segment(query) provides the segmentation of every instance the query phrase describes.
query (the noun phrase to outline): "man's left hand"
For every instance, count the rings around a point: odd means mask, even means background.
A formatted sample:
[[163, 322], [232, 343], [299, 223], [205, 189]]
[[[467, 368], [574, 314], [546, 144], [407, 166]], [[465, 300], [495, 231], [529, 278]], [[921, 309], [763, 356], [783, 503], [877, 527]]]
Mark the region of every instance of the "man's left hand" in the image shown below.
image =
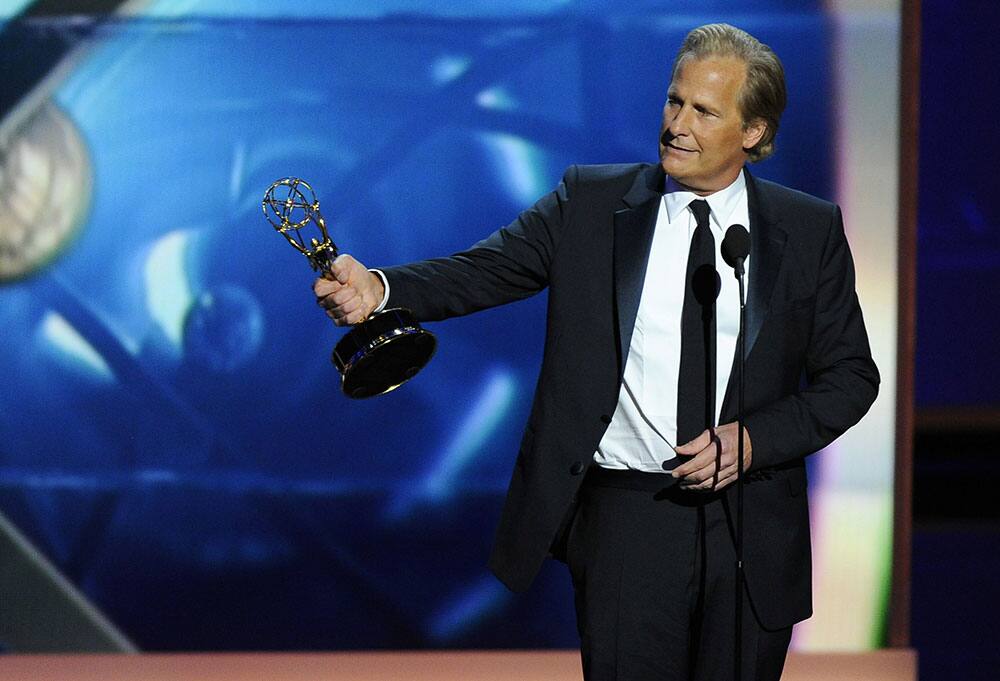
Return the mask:
[[[675, 451], [679, 455], [692, 458], [675, 468], [672, 473], [673, 477], [679, 480], [678, 484], [683, 489], [702, 491], [716, 491], [725, 487], [737, 480], [738, 438], [738, 423], [728, 423], [712, 429], [705, 430], [692, 441], [677, 447]], [[752, 448], [749, 432], [744, 426], [744, 460], [743, 471], [746, 475], [752, 459]]]

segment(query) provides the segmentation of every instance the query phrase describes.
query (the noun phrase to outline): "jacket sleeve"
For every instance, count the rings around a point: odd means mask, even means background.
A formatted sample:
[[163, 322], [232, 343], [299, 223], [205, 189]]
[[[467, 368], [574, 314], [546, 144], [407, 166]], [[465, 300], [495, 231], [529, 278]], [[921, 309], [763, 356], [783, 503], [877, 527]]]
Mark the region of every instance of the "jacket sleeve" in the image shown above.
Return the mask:
[[575, 166], [568, 169], [558, 187], [519, 215], [515, 221], [495, 232], [469, 249], [448, 257], [438, 258], [382, 269], [389, 283], [390, 291], [387, 307], [401, 306], [411, 309], [420, 320], [435, 321], [467, 314], [527, 297], [540, 291], [548, 285], [551, 265], [562, 229], [569, 219], [570, 197], [578, 172]]
[[840, 209], [836, 208], [821, 257], [812, 329], [804, 360], [806, 382], [798, 391], [752, 411], [744, 419], [753, 444], [752, 470], [772, 466], [821, 450], [862, 418], [874, 401], [878, 391], [879, 374], [871, 356], [869, 342], [859, 302], [855, 290], [855, 269], [845, 234]]

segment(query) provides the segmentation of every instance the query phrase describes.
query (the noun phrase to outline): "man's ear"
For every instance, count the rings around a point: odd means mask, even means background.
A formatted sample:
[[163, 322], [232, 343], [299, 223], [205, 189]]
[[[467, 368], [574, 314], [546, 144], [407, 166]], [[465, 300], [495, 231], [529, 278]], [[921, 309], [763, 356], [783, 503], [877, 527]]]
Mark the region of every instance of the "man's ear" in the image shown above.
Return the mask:
[[743, 141], [742, 146], [744, 150], [752, 149], [764, 136], [767, 130], [767, 123], [762, 119], [758, 118], [749, 122], [743, 129]]

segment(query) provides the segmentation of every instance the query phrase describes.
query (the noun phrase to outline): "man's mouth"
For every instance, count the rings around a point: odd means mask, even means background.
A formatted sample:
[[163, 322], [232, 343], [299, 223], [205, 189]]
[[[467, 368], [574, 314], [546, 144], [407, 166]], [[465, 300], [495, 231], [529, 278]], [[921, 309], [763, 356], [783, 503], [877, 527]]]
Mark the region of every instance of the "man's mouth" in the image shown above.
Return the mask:
[[696, 153], [696, 150], [684, 148], [671, 143], [667, 143], [666, 146], [670, 148], [681, 152], [688, 153]]

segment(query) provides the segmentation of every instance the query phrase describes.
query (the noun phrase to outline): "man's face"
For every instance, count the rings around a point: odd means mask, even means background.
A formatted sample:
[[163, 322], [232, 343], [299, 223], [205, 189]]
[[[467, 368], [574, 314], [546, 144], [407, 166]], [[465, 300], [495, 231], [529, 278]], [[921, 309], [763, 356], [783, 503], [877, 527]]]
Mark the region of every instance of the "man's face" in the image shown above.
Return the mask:
[[688, 57], [682, 61], [670, 85], [664, 109], [659, 148], [661, 164], [667, 174], [686, 187], [704, 196], [724, 188], [735, 180], [747, 157], [744, 148], [750, 149], [763, 135], [765, 129], [762, 121], [753, 121], [745, 130], [737, 97], [746, 77], [746, 65], [733, 57], [712, 57], [697, 59]]

